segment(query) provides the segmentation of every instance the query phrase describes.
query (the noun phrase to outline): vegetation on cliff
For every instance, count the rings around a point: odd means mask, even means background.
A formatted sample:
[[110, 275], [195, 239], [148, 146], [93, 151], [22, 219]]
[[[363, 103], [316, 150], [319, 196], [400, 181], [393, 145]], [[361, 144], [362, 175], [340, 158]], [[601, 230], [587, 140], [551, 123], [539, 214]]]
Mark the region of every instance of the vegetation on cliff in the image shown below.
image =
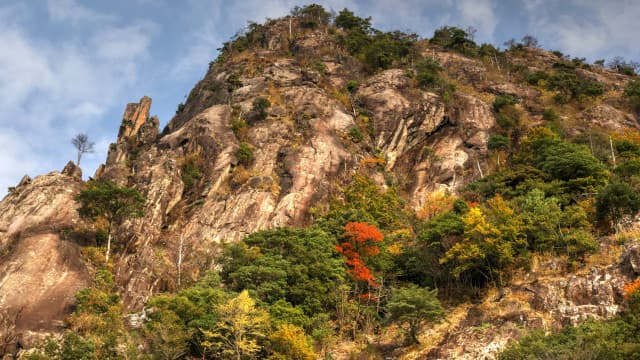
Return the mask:
[[[640, 206], [640, 132], [637, 127], [615, 130], [577, 118], [593, 103], [612, 108], [611, 112], [638, 111], [640, 95], [636, 74], [626, 74], [624, 88], [605, 81], [612, 70], [534, 48], [536, 40], [530, 36], [501, 50], [489, 44], [475, 44], [469, 31], [447, 26], [437, 30], [429, 41], [404, 32], [383, 32], [372, 27], [370, 18], [360, 18], [346, 8], [333, 17], [318, 4], [294, 8], [287, 22], [272, 19], [263, 25], [254, 23], [220, 48], [220, 56], [209, 65], [219, 76], [194, 90], [165, 131], [169, 133], [213, 104], [228, 104], [230, 134], [240, 141], [229, 153], [234, 162], [223, 170], [232, 174], [225, 192], [244, 187], [263, 188], [280, 199], [281, 191], [293, 185], [286, 167], [287, 152], [301, 144], [277, 151], [278, 179], [260, 177], [250, 168], [264, 161], [248, 133], [279, 111], [283, 128], [302, 135], [321, 130], [309, 124], [318, 115], [311, 109], [288, 109], [270, 78], [266, 80], [261, 96], [234, 101], [241, 93], [245, 73], [263, 77], [264, 68], [256, 53], [269, 47], [270, 31], [285, 23], [286, 44], [273, 52], [304, 67], [304, 81], [323, 89], [354, 116], [340, 140], [349, 151], [369, 156], [358, 160], [356, 170], [327, 185], [329, 202], [310, 207], [303, 227], [276, 227], [249, 234], [244, 239], [207, 248], [184, 282], [156, 278], [166, 291], [147, 299], [143, 321], [130, 329], [122, 320], [123, 306], [111, 274], [120, 271], [109, 256], [112, 231], [127, 218], [142, 216], [143, 198], [136, 190], [109, 182], [89, 181], [78, 197], [80, 216], [92, 219], [95, 234], [105, 229], [108, 236], [106, 258], [89, 262], [96, 268], [94, 286], [78, 292], [76, 309], [68, 320], [68, 331], [59, 338], [51, 338], [28, 357], [32, 359], [208, 359], [229, 358], [310, 359], [335, 356], [341, 343], [351, 343], [350, 354], [353, 358], [376, 358], [400, 348], [419, 349], [422, 328], [436, 326], [457, 305], [482, 298], [488, 291], [505, 289], [541, 256], [560, 258], [567, 270], [581, 269], [598, 249], [602, 237], [615, 233], [622, 242]], [[436, 133], [454, 125], [451, 119], [468, 97], [480, 98], [491, 121], [479, 142], [468, 138], [463, 145], [475, 152], [442, 176], [449, 189], [434, 189], [409, 205], [407, 193], [418, 180], [388, 170], [395, 161], [411, 169], [425, 163], [444, 167], [437, 141], [421, 144], [399, 159], [379, 147], [378, 135], [389, 130], [373, 120], [376, 115], [357, 92], [366, 81], [384, 73], [411, 98], [435, 99], [444, 106], [442, 122], [420, 132]], [[504, 359], [558, 357], [616, 349], [621, 358], [638, 352], [637, 326], [638, 291], [628, 291], [629, 311], [608, 322], [591, 322], [550, 337], [538, 332], [528, 336], [499, 355]], [[196, 211], [212, 185], [204, 181], [213, 171], [200, 152], [190, 148], [180, 161], [181, 190], [185, 196], [166, 217], [165, 235], [182, 226], [180, 216]], [[327, 67], [321, 56], [337, 52], [346, 73], [336, 87], [326, 76]], [[331, 42], [301, 46], [304, 35], [330, 36]], [[491, 78], [503, 81], [508, 73], [507, 89], [484, 83]], [[181, 235], [175, 267], [181, 272], [183, 245]], [[213, 152], [221, 152], [221, 143], [201, 141]], [[159, 263], [169, 258], [158, 251], [153, 260]], [[403, 335], [381, 344], [385, 334]], [[136, 177], [133, 165], [122, 181]], [[226, 210], [229, 193], [219, 195]], [[417, 112], [402, 115], [413, 119], [425, 114]], [[465, 176], [466, 185], [456, 184], [457, 176]], [[173, 160], [161, 164], [168, 169], [175, 165]]]

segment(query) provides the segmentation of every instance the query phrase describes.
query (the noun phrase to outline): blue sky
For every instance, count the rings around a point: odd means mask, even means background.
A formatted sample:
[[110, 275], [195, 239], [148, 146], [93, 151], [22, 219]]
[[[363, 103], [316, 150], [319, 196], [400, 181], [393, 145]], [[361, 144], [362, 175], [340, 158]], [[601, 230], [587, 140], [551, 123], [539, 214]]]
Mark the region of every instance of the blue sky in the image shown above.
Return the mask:
[[[273, 18], [286, 15], [292, 7], [311, 2], [282, 0], [272, 1], [249, 0], [239, 1], [211, 0], [38, 0], [22, 1], [0, 0], [0, 161], [0, 195], [9, 186], [15, 185], [24, 174], [32, 176], [59, 169], [76, 156], [70, 140], [76, 133], [85, 132], [96, 142], [96, 154], [86, 154], [81, 162], [86, 178], [105, 159], [108, 144], [115, 139], [125, 105], [147, 95], [153, 98], [152, 114], [157, 114], [164, 127], [193, 86], [204, 74], [210, 61], [217, 56], [216, 49], [250, 21], [262, 22], [267, 17]], [[527, 33], [537, 37], [542, 47], [593, 60], [601, 58], [610, 59], [617, 55], [639, 62], [640, 2], [632, 0], [563, 0], [393, 0], [337, 0], [333, 1], [315, 1], [336, 12], [347, 6], [361, 16], [372, 16], [374, 26], [381, 29], [412, 31], [428, 38], [436, 28], [445, 25], [477, 28], [476, 41], [499, 45], [509, 38], [519, 39]]]

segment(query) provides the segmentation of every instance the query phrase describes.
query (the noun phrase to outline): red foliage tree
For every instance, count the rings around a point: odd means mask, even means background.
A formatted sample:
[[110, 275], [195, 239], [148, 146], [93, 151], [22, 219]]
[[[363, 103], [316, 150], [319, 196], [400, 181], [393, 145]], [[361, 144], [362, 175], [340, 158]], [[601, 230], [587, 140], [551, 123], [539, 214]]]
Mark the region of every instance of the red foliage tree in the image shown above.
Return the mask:
[[375, 281], [375, 277], [371, 271], [365, 264], [362, 258], [364, 256], [373, 256], [380, 253], [377, 243], [383, 241], [383, 235], [375, 226], [364, 222], [350, 222], [345, 225], [345, 233], [342, 235], [348, 240], [336, 246], [336, 250], [346, 258], [345, 263], [352, 268], [347, 270], [353, 277], [357, 281], [366, 281], [370, 286], [375, 287], [379, 286]]

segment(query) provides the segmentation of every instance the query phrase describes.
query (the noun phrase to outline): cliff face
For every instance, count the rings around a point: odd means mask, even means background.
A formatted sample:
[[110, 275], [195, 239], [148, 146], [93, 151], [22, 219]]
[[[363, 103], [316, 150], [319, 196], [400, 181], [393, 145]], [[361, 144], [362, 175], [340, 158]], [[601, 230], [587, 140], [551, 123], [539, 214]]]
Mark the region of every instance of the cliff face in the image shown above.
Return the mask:
[[611, 256], [612, 264], [607, 265], [600, 259], [601, 264], [593, 264], [578, 272], [567, 276], [557, 276], [566, 271], [559, 259], [543, 259], [535, 264], [531, 271], [521, 276], [522, 280], [506, 288], [489, 293], [483, 301], [470, 306], [466, 305], [456, 309], [457, 315], [451, 323], [447, 324], [447, 329], [438, 333], [431, 331], [423, 334], [436, 345], [418, 354], [419, 358], [436, 359], [494, 359], [497, 353], [511, 341], [516, 340], [525, 332], [535, 329], [550, 331], [571, 325], [575, 326], [588, 319], [610, 319], [624, 309], [623, 286], [632, 281], [640, 274], [640, 242], [631, 242], [624, 247], [621, 255], [607, 254], [605, 248], [597, 257]]
[[[94, 178], [137, 188], [147, 199], [144, 218], [123, 222], [116, 231], [115, 273], [124, 301], [130, 310], [139, 310], [151, 295], [197, 280], [223, 241], [236, 241], [253, 232], [280, 226], [301, 226], [309, 224], [356, 173], [368, 173], [381, 187], [396, 184], [412, 209], [419, 210], [430, 193], [443, 190], [454, 192], [500, 167], [500, 160], [491, 158], [486, 144], [497, 123], [491, 104], [497, 94], [517, 95], [529, 125], [539, 124], [547, 95], [532, 87], [511, 83], [509, 74], [476, 60], [421, 45], [422, 55], [439, 60], [448, 78], [459, 85], [452, 100], [416, 87], [414, 78], [403, 69], [389, 69], [370, 75], [354, 68], [353, 59], [338, 51], [326, 51], [332, 39], [326, 31], [308, 31], [293, 40], [297, 52], [316, 56], [313, 60], [288, 56], [285, 50], [292, 47], [282, 23], [277, 22], [267, 29], [263, 49], [246, 52], [211, 66], [204, 78], [194, 87], [187, 100], [161, 133], [157, 117], [150, 117], [151, 100], [147, 97], [126, 106], [116, 142], [111, 145], [106, 163], [97, 170]], [[5, 320], [4, 334], [55, 330], [73, 303], [73, 294], [88, 283], [89, 271], [80, 259], [78, 245], [65, 237], [65, 230], [79, 227], [74, 197], [83, 185], [72, 166], [62, 173], [53, 173], [24, 181], [0, 203], [0, 314]], [[514, 304], [498, 301], [499, 306], [515, 308], [513, 314], [478, 315], [477, 309], [466, 309], [458, 327], [448, 329], [439, 349], [430, 353], [433, 358], [455, 358], [485, 356], [505, 344], [509, 332], [524, 321], [542, 327], [575, 322], [588, 314], [605, 318], [616, 313], [621, 302], [620, 287], [630, 276], [615, 264], [567, 279], [532, 280], [507, 290], [521, 299]], [[638, 126], [638, 119], [606, 99], [600, 103], [586, 106], [575, 115], [580, 121], [566, 130], [579, 134], [593, 125], [613, 129]], [[549, 65], [550, 53], [531, 49], [526, 65], [533, 69]], [[603, 70], [587, 75], [600, 78], [615, 92], [625, 80]], [[485, 323], [500, 323], [497, 331], [482, 333], [492, 349], [478, 345], [476, 327]], [[270, 103], [263, 115], [253, 103], [261, 97]], [[350, 80], [357, 79], [358, 86], [350, 91], [343, 90]], [[251, 156], [240, 156], [239, 150], [249, 147]], [[186, 255], [178, 264], [178, 248]]]
[[75, 293], [90, 284], [88, 271], [81, 260], [79, 247], [74, 239], [69, 238], [70, 231], [80, 223], [73, 198], [83, 185], [77, 168], [71, 163], [61, 173], [55, 172], [32, 179], [25, 177], [17, 187], [0, 202], [0, 337], [3, 341], [0, 354], [15, 346], [19, 338], [22, 346], [28, 346], [38, 339], [38, 334], [53, 331], [58, 331], [62, 328], [64, 319], [73, 307]]

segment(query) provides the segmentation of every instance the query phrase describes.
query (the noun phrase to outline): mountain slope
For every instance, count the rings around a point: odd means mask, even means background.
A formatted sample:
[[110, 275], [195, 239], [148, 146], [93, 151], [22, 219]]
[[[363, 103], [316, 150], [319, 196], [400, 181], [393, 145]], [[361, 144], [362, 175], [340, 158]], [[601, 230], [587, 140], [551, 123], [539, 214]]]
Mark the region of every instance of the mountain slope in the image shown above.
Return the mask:
[[[126, 106], [116, 142], [110, 146], [108, 157], [93, 178], [138, 189], [147, 199], [143, 218], [127, 220], [117, 227], [112, 273], [126, 309], [138, 312], [155, 294], [183, 289], [204, 277], [225, 243], [236, 242], [257, 231], [282, 227], [308, 227], [331, 212], [332, 201], [346, 201], [345, 190], [359, 175], [372, 179], [379, 189], [398, 191], [412, 217], [402, 229], [411, 240], [402, 245], [410, 246], [439, 196], [465, 196], [470, 203], [487, 200], [467, 185], [513, 168], [529, 129], [544, 126], [577, 143], [590, 144], [591, 154], [608, 167], [607, 149], [599, 135], [640, 129], [640, 122], [621, 93], [633, 78], [539, 49], [521, 46], [503, 52], [468, 44], [458, 48], [435, 37], [429, 41], [395, 33], [386, 35], [367, 28], [368, 37], [409, 49], [383, 59], [373, 56], [385, 51], [351, 50], [353, 28], [322, 23], [307, 27], [308, 18], [304, 13], [258, 25], [224, 46], [223, 50], [162, 132], [157, 117], [150, 117], [151, 100], [147, 97]], [[0, 204], [0, 307], [7, 324], [0, 332], [7, 339], [19, 333], [22, 346], [32, 345], [37, 334], [57, 330], [73, 305], [73, 293], [89, 284], [90, 275], [104, 264], [87, 250], [100, 241], [95, 225], [79, 219], [73, 198], [83, 186], [72, 164], [61, 173], [46, 174], [16, 187]], [[414, 358], [475, 358], [493, 355], [511, 339], [519, 337], [523, 328], [553, 328], [575, 323], [587, 317], [608, 318], [625, 308], [621, 287], [637, 275], [637, 247], [627, 246], [622, 260], [603, 255], [617, 246], [603, 241], [599, 255], [606, 259], [601, 264], [584, 262], [578, 273], [570, 275], [567, 257], [545, 256], [528, 271], [514, 270], [516, 282], [501, 287], [497, 295], [487, 282], [473, 287], [475, 304], [459, 304], [453, 291], [449, 296], [451, 312], [460, 314], [460, 322], [425, 332], [426, 345], [414, 351]]]

